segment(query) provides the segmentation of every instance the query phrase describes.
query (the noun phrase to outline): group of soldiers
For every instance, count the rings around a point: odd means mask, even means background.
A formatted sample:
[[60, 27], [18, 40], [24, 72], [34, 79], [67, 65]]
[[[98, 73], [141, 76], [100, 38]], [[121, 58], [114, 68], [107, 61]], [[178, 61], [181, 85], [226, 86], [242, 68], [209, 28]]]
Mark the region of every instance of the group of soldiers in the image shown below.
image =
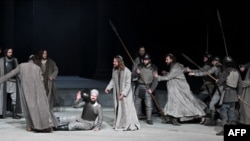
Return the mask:
[[[239, 124], [250, 124], [249, 117], [249, 107], [248, 100], [249, 102], [249, 89], [248, 91], [249, 83], [249, 71], [245, 77], [244, 82], [241, 77], [241, 73], [249, 68], [250, 63], [244, 65], [236, 66], [236, 63], [231, 56], [227, 56], [222, 59], [218, 56], [213, 56], [209, 53], [205, 53], [203, 59], [204, 65], [198, 69], [192, 69], [186, 66], [183, 70], [183, 73], [187, 73], [188, 76], [202, 77], [203, 81], [203, 84], [200, 89], [200, 92], [196, 94], [193, 94], [198, 101], [202, 101], [206, 106], [206, 108], [203, 108], [205, 115], [200, 114], [200, 123], [209, 126], [214, 126], [219, 125], [219, 120], [221, 120], [221, 125], [223, 126], [228, 124], [232, 125]], [[156, 102], [153, 94], [157, 87], [158, 83], [160, 79], [156, 75], [158, 71], [157, 67], [151, 62], [150, 54], [146, 52], [144, 45], [139, 48], [138, 56], [134, 60], [132, 68], [132, 78], [134, 91], [134, 95], [135, 105], [138, 117], [142, 116], [142, 100], [145, 104], [145, 112], [148, 124], [153, 124], [152, 116], [152, 112], [154, 107], [154, 102]], [[169, 118], [168, 122], [174, 125], [180, 125], [180, 121], [181, 117], [174, 117], [168, 114], [164, 111], [165, 116]], [[162, 71], [162, 76], [171, 75], [166, 71]], [[224, 135], [224, 130], [216, 134], [218, 135]], [[168, 90], [168, 95], [172, 93]], [[170, 103], [170, 99], [168, 98], [168, 102]], [[172, 110], [178, 110], [177, 108]], [[170, 107], [168, 105], [168, 110]], [[166, 60], [167, 63], [167, 57]]]

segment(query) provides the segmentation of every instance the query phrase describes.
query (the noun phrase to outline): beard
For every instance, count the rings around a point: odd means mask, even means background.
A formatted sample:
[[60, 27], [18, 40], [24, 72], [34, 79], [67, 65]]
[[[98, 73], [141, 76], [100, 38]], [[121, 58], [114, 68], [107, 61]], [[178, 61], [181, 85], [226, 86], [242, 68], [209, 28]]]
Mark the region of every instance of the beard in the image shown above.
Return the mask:
[[13, 58], [12, 55], [11, 56], [7, 56], [8, 59], [12, 59]]
[[144, 63], [144, 66], [147, 67], [148, 67], [150, 63]]
[[119, 69], [118, 65], [115, 65], [113, 66], [115, 70]]
[[91, 99], [90, 101], [92, 105], [93, 104], [96, 103], [96, 100]]
[[168, 65], [166, 66], [171, 66], [172, 62], [170, 62], [166, 64]]

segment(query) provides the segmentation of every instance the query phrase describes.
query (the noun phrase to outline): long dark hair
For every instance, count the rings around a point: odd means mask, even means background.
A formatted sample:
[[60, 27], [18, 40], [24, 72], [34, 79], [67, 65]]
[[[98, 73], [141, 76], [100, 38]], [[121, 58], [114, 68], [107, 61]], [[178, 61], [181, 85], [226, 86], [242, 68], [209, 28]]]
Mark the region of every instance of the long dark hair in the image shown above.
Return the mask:
[[177, 61], [176, 57], [171, 53], [169, 53], [165, 56], [168, 57], [171, 59], [172, 59], [172, 64], [176, 63]]
[[42, 59], [43, 58], [43, 54], [45, 50], [47, 53], [47, 59], [48, 57], [48, 50], [46, 49], [40, 49], [38, 53], [39, 58]]
[[[4, 51], [4, 56], [7, 56], [8, 49], [9, 51], [11, 49], [13, 52], [13, 48], [6, 48]], [[12, 53], [12, 57], [13, 55], [15, 53]]]
[[123, 70], [124, 70], [125, 66], [123, 59], [123, 57], [119, 55], [115, 56], [114, 59], [116, 59], [118, 62], [118, 69]]

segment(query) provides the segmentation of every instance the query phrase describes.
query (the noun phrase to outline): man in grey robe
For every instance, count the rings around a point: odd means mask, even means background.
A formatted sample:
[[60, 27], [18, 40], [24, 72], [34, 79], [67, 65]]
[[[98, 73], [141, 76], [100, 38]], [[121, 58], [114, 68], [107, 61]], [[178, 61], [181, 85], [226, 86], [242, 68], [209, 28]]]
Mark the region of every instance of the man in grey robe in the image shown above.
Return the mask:
[[27, 131], [46, 131], [50, 132], [52, 131], [52, 127], [57, 127], [58, 123], [56, 118], [49, 108], [48, 97], [47, 99], [46, 93], [43, 82], [42, 70], [41, 69], [38, 65], [34, 63], [37, 60], [33, 55], [29, 57], [31, 60], [25, 63], [22, 63], [18, 65], [15, 69], [0, 78], [0, 83], [2, 86], [2, 83], [8, 80], [14, 76], [18, 76], [20, 80], [21, 86], [20, 96], [21, 100], [21, 104], [24, 116], [26, 121], [26, 125]]
[[195, 118], [200, 118], [206, 115], [204, 111], [206, 104], [199, 99], [194, 96], [192, 92], [184, 74], [185, 70], [187, 69], [183, 67], [183, 65], [177, 62], [175, 56], [172, 54], [167, 54], [165, 60], [166, 58], [165, 62], [169, 65], [170, 65], [170, 72], [163, 76], [161, 76], [156, 73], [155, 75], [158, 79], [158, 81], [167, 81], [166, 85], [168, 92], [168, 100], [164, 108], [164, 114], [171, 117], [171, 123], [174, 125], [180, 125], [180, 124], [177, 120], [183, 121], [192, 120]]
[[[22, 118], [16, 113], [21, 113], [20, 96], [19, 91], [20, 85], [18, 79], [18, 77], [12, 77], [1, 86], [0, 95], [0, 118], [4, 118], [7, 114], [7, 111], [12, 111], [13, 119], [17, 119]], [[5, 56], [0, 59], [0, 76], [2, 76], [8, 73], [14, 69], [15, 69], [18, 64], [18, 62], [17, 58], [13, 57], [13, 49], [11, 48], [7, 48], [4, 52]], [[10, 96], [10, 100], [9, 98]]]
[[244, 80], [243, 82], [242, 80], [243, 88], [243, 92], [240, 98], [241, 98], [240, 103], [240, 117], [239, 122], [242, 124], [250, 125], [250, 61], [249, 63], [242, 65], [240, 65], [240, 71], [245, 72], [243, 71], [247, 70]]
[[105, 93], [109, 93], [112, 88], [113, 90], [114, 110], [115, 114], [113, 127], [115, 130], [130, 131], [136, 130], [140, 129], [140, 125], [136, 112], [133, 97], [131, 82], [131, 72], [125, 65], [123, 59], [120, 55], [114, 57], [113, 64], [112, 77], [110, 81], [105, 90]]

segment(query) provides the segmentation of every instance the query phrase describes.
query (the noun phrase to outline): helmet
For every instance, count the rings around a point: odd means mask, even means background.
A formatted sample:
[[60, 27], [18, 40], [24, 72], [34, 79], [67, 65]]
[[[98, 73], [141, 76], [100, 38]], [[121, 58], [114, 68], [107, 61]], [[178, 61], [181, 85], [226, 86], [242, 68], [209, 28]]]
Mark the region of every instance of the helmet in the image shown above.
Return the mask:
[[223, 61], [226, 62], [231, 63], [229, 62], [233, 62], [233, 60], [231, 56], [227, 56], [225, 57], [224, 57]]
[[215, 57], [214, 56], [212, 60], [215, 61], [221, 62], [219, 61], [221, 61], [220, 57], [216, 56]]
[[149, 54], [145, 54], [143, 59], [145, 60], [149, 60], [150, 59], [150, 55]]
[[206, 58], [210, 59], [212, 58], [212, 55], [209, 53], [207, 51], [204, 55], [204, 57], [208, 57]]

